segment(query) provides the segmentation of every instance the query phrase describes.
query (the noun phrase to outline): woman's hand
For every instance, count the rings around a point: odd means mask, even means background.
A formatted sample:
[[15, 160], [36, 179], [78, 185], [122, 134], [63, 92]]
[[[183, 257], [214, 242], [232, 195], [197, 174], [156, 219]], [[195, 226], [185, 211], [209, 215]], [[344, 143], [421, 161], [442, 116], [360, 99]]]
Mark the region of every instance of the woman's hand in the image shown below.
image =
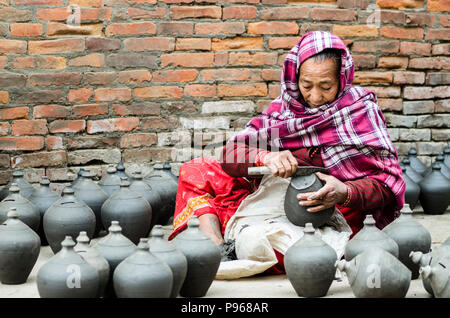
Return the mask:
[[299, 200], [299, 205], [309, 207], [311, 207], [306, 210], [309, 212], [316, 212], [332, 207], [337, 204], [343, 203], [347, 197], [347, 186], [342, 182], [333, 176], [317, 172], [316, 174], [318, 178], [325, 182], [324, 186], [315, 192], [302, 193], [297, 195], [297, 197]]
[[298, 165], [297, 161], [293, 155], [289, 150], [286, 150], [278, 152], [270, 152], [264, 157], [263, 162], [264, 166], [267, 166], [271, 171], [273, 176], [279, 176], [284, 178], [288, 178], [296, 172]]

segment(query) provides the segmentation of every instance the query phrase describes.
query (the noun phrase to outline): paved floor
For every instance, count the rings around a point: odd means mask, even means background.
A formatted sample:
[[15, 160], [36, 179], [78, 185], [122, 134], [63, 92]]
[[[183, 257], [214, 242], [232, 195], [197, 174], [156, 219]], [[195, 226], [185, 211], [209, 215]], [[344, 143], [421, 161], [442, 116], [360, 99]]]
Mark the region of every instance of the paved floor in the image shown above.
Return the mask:
[[[293, 298], [298, 297], [288, 279], [286, 275], [272, 275], [270, 276], [258, 276], [227, 281], [223, 280], [215, 280], [208, 291], [205, 298]], [[47, 246], [41, 248], [41, 252], [37, 262], [26, 283], [21, 285], [4, 285], [0, 283], [0, 298], [35, 298], [39, 296], [36, 284], [36, 274], [39, 269], [53, 254], [50, 248]], [[418, 212], [413, 213], [415, 218], [430, 231], [432, 239], [432, 246], [442, 243], [446, 238], [450, 236], [450, 210], [442, 215], [428, 215]], [[348, 283], [347, 279], [345, 275], [341, 281], [334, 280], [326, 297], [334, 298], [355, 298]], [[430, 296], [423, 287], [421, 278], [411, 281], [410, 287], [406, 296], [408, 298], [429, 298]]]

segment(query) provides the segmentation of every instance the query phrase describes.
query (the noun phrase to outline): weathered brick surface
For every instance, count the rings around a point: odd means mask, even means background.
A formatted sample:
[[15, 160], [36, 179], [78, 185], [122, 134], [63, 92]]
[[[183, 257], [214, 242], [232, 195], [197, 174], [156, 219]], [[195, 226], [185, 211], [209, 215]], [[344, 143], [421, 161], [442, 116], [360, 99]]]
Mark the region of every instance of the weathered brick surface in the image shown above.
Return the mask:
[[[352, 54], [355, 66], [354, 83], [375, 92], [391, 136], [400, 155], [405, 155], [411, 146], [416, 146], [427, 163], [450, 142], [450, 89], [450, 28], [449, 1], [440, 0], [190, 0], [0, 0], [0, 152], [0, 183], [7, 182], [14, 167], [32, 168], [31, 180], [37, 184], [40, 175], [51, 175], [55, 182], [65, 182], [71, 180], [67, 173], [76, 173], [81, 165], [91, 165], [100, 176], [108, 164], [120, 162], [150, 164], [174, 160], [174, 170], [196, 151], [189, 142], [185, 149], [175, 149], [179, 142], [174, 136], [181, 131], [184, 138], [193, 138], [202, 129], [206, 139], [201, 139], [204, 147], [215, 137], [236, 133], [254, 116], [262, 112], [280, 93], [281, 68], [288, 52], [306, 32], [318, 30], [329, 31], [341, 36]], [[81, 6], [80, 20], [70, 20], [69, 5]]]

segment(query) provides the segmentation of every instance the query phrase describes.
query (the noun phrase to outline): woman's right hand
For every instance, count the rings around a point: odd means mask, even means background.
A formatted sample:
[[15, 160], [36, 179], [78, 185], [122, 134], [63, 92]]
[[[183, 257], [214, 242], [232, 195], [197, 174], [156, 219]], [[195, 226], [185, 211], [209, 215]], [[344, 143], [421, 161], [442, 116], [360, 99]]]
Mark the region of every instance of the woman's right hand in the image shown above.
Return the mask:
[[263, 164], [271, 170], [273, 176], [279, 176], [284, 178], [288, 178], [296, 172], [298, 165], [297, 161], [293, 155], [289, 150], [285, 150], [278, 152], [270, 152], [266, 154], [263, 160]]

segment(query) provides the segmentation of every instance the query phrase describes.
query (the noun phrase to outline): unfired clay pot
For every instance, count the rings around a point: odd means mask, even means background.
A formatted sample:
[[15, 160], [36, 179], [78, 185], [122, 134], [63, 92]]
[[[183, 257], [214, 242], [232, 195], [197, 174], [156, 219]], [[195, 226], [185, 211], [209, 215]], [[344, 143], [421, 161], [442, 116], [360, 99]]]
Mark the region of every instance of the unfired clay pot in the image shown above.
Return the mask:
[[19, 219], [17, 211], [14, 207], [11, 207], [7, 215], [7, 219], [4, 223], [0, 225], [0, 282], [4, 284], [22, 284], [26, 282], [38, 258], [40, 251], [40, 238], [33, 230]]
[[435, 297], [438, 298], [450, 298], [450, 258], [441, 258], [437, 263], [432, 266], [428, 265], [420, 268], [421, 273], [423, 277], [429, 280]]
[[35, 189], [25, 178], [22, 170], [17, 168], [12, 172], [13, 179], [6, 185], [3, 188], [0, 192], [0, 201], [7, 197], [9, 194], [9, 190], [13, 183], [15, 183], [17, 187], [18, 186], [20, 190], [20, 194], [25, 198], [28, 198]]
[[416, 148], [412, 147], [409, 151], [408, 154], [408, 158], [410, 161], [411, 167], [416, 171], [423, 176], [424, 176], [427, 167], [417, 156], [417, 152]]
[[311, 223], [307, 223], [303, 231], [304, 235], [288, 249], [284, 257], [284, 265], [288, 278], [298, 295], [302, 297], [322, 297], [326, 295], [333, 281], [336, 272], [335, 263], [337, 259], [337, 255], [334, 249], [323, 241], [322, 239], [315, 235], [315, 230]]
[[402, 161], [402, 165], [406, 170], [406, 174], [417, 184], [423, 180], [423, 176], [411, 167], [410, 161], [408, 158], [404, 158]]
[[114, 282], [114, 287], [116, 294], [119, 298], [169, 298], [172, 289], [173, 279], [173, 275], [169, 266], [151, 253], [148, 249], [148, 238], [141, 238], [136, 251], [119, 264], [115, 270], [113, 278]]
[[120, 185], [121, 181], [120, 177], [116, 174], [117, 169], [113, 166], [111, 165], [107, 168], [107, 172], [106, 174], [98, 183], [98, 184], [107, 194], [109, 198], [112, 194], [113, 194], [118, 190], [120, 189]]

